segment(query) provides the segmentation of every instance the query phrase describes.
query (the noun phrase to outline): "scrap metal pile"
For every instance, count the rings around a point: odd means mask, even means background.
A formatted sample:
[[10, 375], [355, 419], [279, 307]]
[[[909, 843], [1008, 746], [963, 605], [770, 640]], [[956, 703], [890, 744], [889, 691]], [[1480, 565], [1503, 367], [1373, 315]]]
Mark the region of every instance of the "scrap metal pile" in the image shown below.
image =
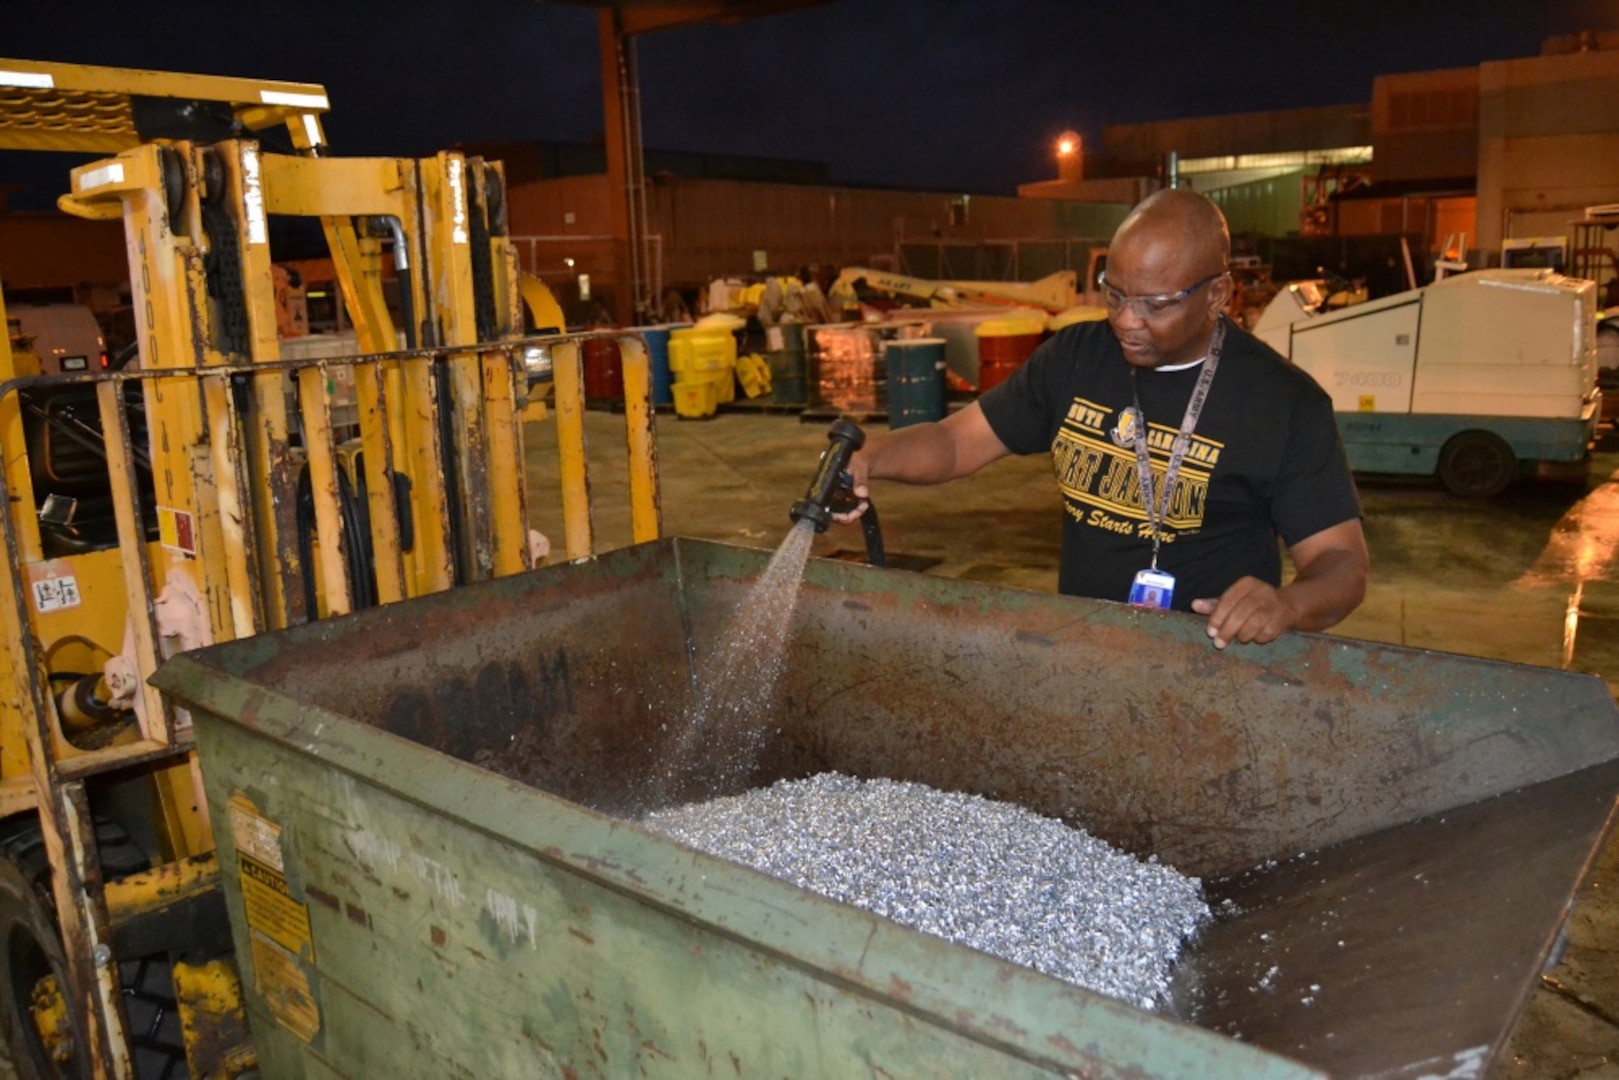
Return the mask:
[[734, 861], [920, 930], [1150, 1009], [1167, 989], [1169, 973], [1184, 941], [1209, 914], [1199, 882], [1153, 860], [1142, 861], [1062, 822], [1007, 804], [915, 784], [826, 773], [802, 781], [784, 781], [739, 795], [653, 812], [643, 820], [648, 828], [711, 854]]

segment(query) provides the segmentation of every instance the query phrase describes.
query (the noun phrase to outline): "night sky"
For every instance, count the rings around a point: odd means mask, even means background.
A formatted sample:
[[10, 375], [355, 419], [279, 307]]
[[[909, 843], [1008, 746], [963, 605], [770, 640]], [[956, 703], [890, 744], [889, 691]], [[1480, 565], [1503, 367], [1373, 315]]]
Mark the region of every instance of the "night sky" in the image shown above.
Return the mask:
[[[1369, 101], [1373, 76], [1536, 55], [1544, 37], [1587, 29], [1619, 29], [1619, 5], [1608, 0], [1432, 0], [1303, 5], [1232, 0], [1161, 0], [1153, 4], [1080, 0], [837, 0], [822, 7], [732, 24], [659, 32], [639, 39], [644, 136], [647, 147], [825, 162], [838, 183], [1012, 195], [1018, 183], [1055, 176], [1050, 147], [1063, 129], [1077, 129], [1095, 144], [1103, 124]], [[116, 0], [6, 0], [0, 20], [0, 56], [318, 82], [331, 93], [328, 135], [337, 154], [419, 155], [460, 142], [495, 140], [592, 141], [602, 127], [595, 14], [588, 9], [533, 0], [361, 3], [351, 0], [171, 0], [161, 4]], [[0, 155], [0, 183], [38, 182], [16, 155]], [[13, 198], [13, 206], [33, 208], [36, 198]]]

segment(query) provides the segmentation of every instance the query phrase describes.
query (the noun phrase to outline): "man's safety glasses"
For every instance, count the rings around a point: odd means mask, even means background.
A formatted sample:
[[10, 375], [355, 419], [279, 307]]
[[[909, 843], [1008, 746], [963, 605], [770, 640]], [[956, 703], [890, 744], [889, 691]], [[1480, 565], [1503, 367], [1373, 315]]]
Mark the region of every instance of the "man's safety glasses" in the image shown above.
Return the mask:
[[1201, 289], [1225, 275], [1225, 270], [1209, 276], [1178, 292], [1154, 295], [1136, 296], [1127, 295], [1108, 282], [1105, 271], [1097, 277], [1108, 312], [1116, 314], [1127, 305], [1140, 319], [1149, 320], [1170, 314], [1186, 300]]

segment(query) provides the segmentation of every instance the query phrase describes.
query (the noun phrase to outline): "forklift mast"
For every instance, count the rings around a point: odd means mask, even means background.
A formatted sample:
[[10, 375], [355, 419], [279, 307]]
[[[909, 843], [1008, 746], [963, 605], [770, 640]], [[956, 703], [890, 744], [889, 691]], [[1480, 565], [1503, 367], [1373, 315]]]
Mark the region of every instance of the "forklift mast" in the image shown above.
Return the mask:
[[[17, 1058], [47, 1075], [142, 1076], [125, 992], [132, 942], [169, 957], [191, 1076], [237, 1076], [254, 1062], [228, 942], [198, 940], [220, 900], [212, 823], [207, 820], [189, 719], [145, 681], [168, 654], [529, 570], [541, 548], [524, 476], [524, 424], [548, 415], [530, 361], [549, 353], [563, 488], [561, 526], [569, 559], [593, 554], [579, 335], [527, 339], [500, 164], [449, 151], [421, 159], [329, 157], [320, 121], [329, 104], [321, 86], [0, 59], [0, 149], [73, 150], [106, 155], [75, 170], [60, 209], [85, 218], [124, 222], [139, 362], [122, 370], [47, 377], [31, 373], [0, 337], [0, 477], [9, 604], [0, 604], [10, 666], [0, 702], [0, 862], [10, 831], [36, 826], [50, 868], [42, 906], [60, 941], [39, 940], [36, 969], [0, 961], [0, 1026]], [[278, 216], [318, 219], [362, 356], [286, 360], [278, 339], [269, 225]], [[641, 337], [615, 334], [624, 358], [633, 537], [647, 541], [660, 533], [648, 368]], [[65, 459], [89, 448], [104, 464], [105, 542], [86, 540], [89, 497], [61, 497]], [[151, 851], [144, 870], [111, 870], [102, 847], [109, 816]], [[333, 405], [337, 380], [353, 386], [352, 408]], [[28, 906], [27, 889], [0, 890], [0, 901]], [[389, 273], [398, 283], [398, 319], [385, 300]]]

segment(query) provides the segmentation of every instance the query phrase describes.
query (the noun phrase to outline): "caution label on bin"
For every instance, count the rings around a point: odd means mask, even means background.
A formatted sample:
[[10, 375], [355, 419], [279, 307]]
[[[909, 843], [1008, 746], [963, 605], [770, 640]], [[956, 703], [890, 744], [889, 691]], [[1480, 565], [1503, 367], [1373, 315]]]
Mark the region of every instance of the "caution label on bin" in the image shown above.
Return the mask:
[[244, 854], [239, 854], [240, 879], [247, 922], [250, 928], [264, 935], [294, 954], [314, 960], [308, 907], [292, 897], [285, 877], [270, 867]]
[[292, 898], [285, 874], [238, 849], [239, 876], [253, 962], [255, 989], [277, 1022], [308, 1044], [320, 1030], [320, 1014], [306, 966], [314, 957], [308, 906]]
[[230, 799], [228, 809], [233, 839], [239, 854], [248, 856], [278, 872], [284, 871], [284, 858], [280, 844], [281, 827], [265, 817], [245, 795], [239, 792]]
[[255, 989], [277, 1022], [307, 1044], [311, 1042], [320, 1029], [320, 1013], [307, 974], [300, 966], [297, 958], [271, 941], [256, 933], [250, 933], [250, 944], [255, 974]]

